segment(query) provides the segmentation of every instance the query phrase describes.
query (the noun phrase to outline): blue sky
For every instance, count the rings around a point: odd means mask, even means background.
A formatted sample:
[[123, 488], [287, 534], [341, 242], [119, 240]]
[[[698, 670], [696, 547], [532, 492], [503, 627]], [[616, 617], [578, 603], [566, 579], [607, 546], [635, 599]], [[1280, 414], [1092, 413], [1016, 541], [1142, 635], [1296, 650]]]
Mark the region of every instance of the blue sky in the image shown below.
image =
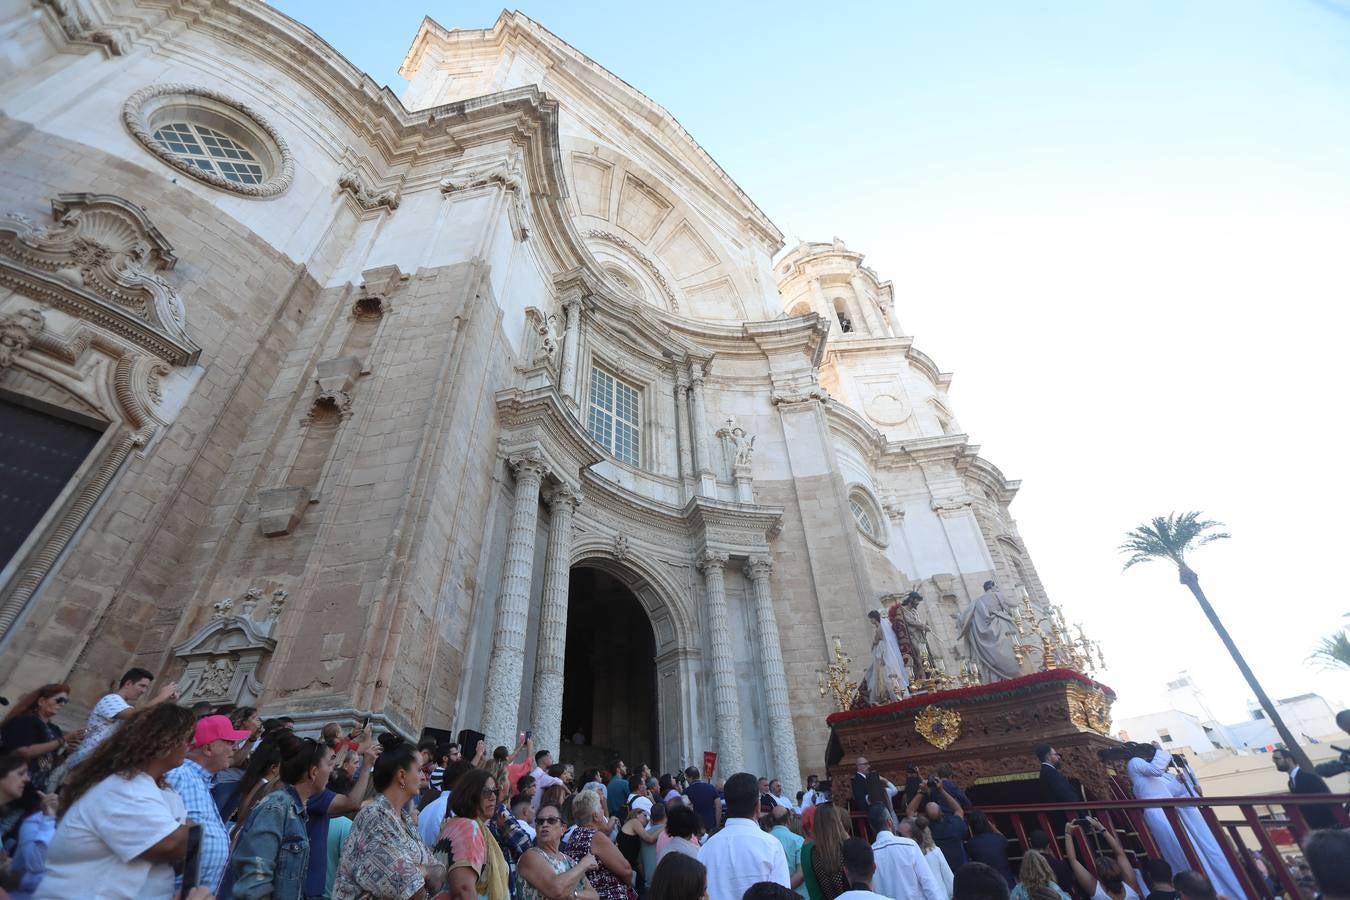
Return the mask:
[[[1182, 587], [1161, 567], [1121, 574], [1116, 546], [1127, 529], [1153, 515], [1194, 507], [1228, 523], [1235, 539], [1201, 551], [1194, 562], [1208, 590], [1272, 694], [1320, 690], [1335, 702], [1350, 702], [1350, 677], [1318, 671], [1305, 661], [1316, 639], [1338, 627], [1350, 605], [1340, 585], [1350, 493], [1344, 476], [1346, 272], [1350, 248], [1350, 3], [1342, 0], [1005, 3], [974, 1], [830, 5], [541, 3], [521, 10], [669, 109], [794, 242], [841, 237], [895, 284], [899, 322], [954, 379], [952, 394], [960, 424], [1008, 476], [1025, 480], [1013, 510], [1051, 595], [1106, 640], [1121, 713], [1140, 713], [1160, 706], [1162, 682], [1188, 667], [1223, 717], [1240, 716], [1248, 694]], [[395, 73], [425, 13], [449, 27], [487, 27], [500, 7], [386, 0], [372, 16], [369, 3], [276, 2], [397, 93], [404, 85]]]

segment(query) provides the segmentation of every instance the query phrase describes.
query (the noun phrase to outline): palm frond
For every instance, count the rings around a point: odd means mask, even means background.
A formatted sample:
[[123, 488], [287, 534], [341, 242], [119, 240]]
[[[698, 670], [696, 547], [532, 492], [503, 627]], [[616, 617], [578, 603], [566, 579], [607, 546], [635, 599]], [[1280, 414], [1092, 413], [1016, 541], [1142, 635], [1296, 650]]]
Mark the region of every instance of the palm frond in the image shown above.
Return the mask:
[[1317, 661], [1325, 668], [1350, 668], [1350, 638], [1344, 630], [1334, 635], [1324, 638], [1309, 658]]
[[1168, 559], [1180, 567], [1185, 567], [1185, 556], [1188, 550], [1219, 540], [1231, 537], [1227, 532], [1213, 532], [1212, 529], [1224, 527], [1221, 522], [1199, 519], [1200, 513], [1192, 511], [1179, 514], [1173, 513], [1166, 517], [1155, 517], [1149, 524], [1138, 526], [1127, 533], [1126, 539], [1119, 547], [1120, 552], [1132, 554], [1122, 568], [1127, 569], [1136, 564], [1158, 559]]

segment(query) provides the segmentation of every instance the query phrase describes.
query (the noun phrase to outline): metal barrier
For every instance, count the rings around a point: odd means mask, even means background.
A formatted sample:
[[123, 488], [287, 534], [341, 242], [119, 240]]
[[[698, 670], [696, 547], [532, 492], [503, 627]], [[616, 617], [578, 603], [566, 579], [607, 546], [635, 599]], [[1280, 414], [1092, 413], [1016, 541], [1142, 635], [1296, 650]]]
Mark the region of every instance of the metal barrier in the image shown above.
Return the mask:
[[[1345, 808], [1350, 794], [1277, 794], [1170, 799], [1093, 801], [1077, 803], [996, 805], [976, 805], [1020, 849], [1014, 856], [1014, 870], [1021, 849], [1029, 847], [1029, 833], [1039, 828], [1051, 836], [1051, 852], [1062, 859], [1064, 823], [1069, 818], [1085, 814], [1095, 817], [1106, 827], [1114, 829], [1139, 869], [1141, 857], [1160, 857], [1159, 850], [1142, 817], [1145, 809], [1162, 808], [1193, 870], [1204, 871], [1177, 810], [1196, 807], [1250, 898], [1274, 898], [1264, 878], [1255, 877], [1258, 871], [1253, 842], [1269, 870], [1291, 899], [1303, 896], [1279, 848], [1293, 849], [1310, 830], [1302, 810], [1308, 806], [1328, 807], [1342, 828], [1350, 827], [1350, 817]], [[1089, 845], [1087, 834], [1081, 829], [1075, 831], [1079, 862], [1095, 873], [1095, 856], [1100, 850]], [[850, 813], [856, 835], [868, 836], [866, 814], [855, 810]]]

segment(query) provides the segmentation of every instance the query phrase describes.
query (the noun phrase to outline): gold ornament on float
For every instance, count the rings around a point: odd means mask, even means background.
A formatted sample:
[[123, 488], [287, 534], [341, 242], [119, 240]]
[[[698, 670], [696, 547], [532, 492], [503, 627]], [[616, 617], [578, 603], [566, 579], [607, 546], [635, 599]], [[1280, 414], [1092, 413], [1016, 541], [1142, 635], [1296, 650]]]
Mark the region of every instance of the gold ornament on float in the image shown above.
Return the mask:
[[929, 743], [941, 750], [945, 750], [959, 738], [961, 727], [961, 716], [958, 711], [929, 705], [915, 719], [915, 729]]

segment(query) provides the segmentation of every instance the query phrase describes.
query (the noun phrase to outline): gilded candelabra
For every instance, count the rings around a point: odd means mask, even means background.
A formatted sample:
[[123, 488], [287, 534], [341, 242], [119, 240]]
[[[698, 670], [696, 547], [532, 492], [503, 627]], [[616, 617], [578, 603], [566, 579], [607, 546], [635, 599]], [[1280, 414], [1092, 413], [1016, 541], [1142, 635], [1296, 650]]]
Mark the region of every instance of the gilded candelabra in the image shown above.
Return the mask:
[[1012, 609], [1012, 619], [1016, 632], [1013, 645], [1014, 656], [1020, 666], [1031, 653], [1039, 651], [1042, 658], [1040, 670], [1045, 671], [1056, 668], [1069, 668], [1082, 674], [1095, 673], [1097, 669], [1106, 667], [1100, 642], [1088, 639], [1080, 622], [1075, 624], [1076, 637], [1069, 631], [1061, 606], [1050, 604], [1043, 610], [1036, 608], [1024, 589], [1020, 603]]
[[968, 687], [980, 684], [982, 680], [977, 668], [970, 662], [963, 662], [958, 674], [954, 676], [947, 673], [942, 661], [935, 662], [926, 651], [922, 655], [922, 667], [924, 672], [929, 673], [926, 677], [915, 677], [911, 682], [911, 693], [915, 694], [928, 693], [949, 690], [960, 687]]
[[849, 709], [858, 690], [858, 683], [849, 680], [851, 658], [843, 651], [840, 639], [836, 635], [833, 639], [833, 659], [824, 672], [818, 671], [818, 689], [822, 698], [826, 697], [828, 692], [833, 694], [837, 710], [841, 711]]

